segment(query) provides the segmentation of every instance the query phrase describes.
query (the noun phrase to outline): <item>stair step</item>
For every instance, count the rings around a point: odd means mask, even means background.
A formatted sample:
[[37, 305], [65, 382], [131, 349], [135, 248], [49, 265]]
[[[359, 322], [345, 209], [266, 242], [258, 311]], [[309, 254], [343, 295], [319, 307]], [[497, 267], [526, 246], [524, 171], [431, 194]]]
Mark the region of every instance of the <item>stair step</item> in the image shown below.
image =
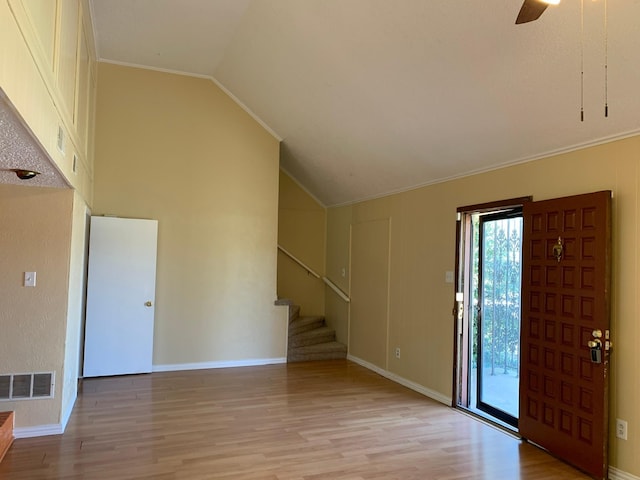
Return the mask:
[[324, 327], [316, 328], [312, 330], [305, 331], [291, 335], [289, 338], [289, 348], [293, 348], [324, 343], [334, 342], [336, 338], [334, 330], [325, 326]]
[[296, 320], [299, 316], [300, 310], [300, 306], [298, 305], [293, 305], [293, 304], [289, 306], [289, 323], [291, 323]]
[[274, 305], [279, 306], [291, 306], [293, 305], [293, 301], [291, 299], [283, 298], [277, 298], [279, 299], [275, 300]]
[[328, 343], [317, 344], [290, 349], [287, 358], [288, 362], [314, 361], [321, 360], [325, 360], [342, 359], [346, 358], [347, 353], [347, 349], [346, 345], [336, 342], [326, 342]]
[[290, 336], [299, 334], [300, 333], [320, 328], [325, 326], [325, 322], [324, 317], [318, 316], [305, 316], [303, 317], [299, 317], [290, 323], [289, 328], [289, 334]]
[[0, 463], [8, 450], [12, 443], [14, 438], [13, 436], [14, 416], [13, 411], [8, 412], [0, 412]]

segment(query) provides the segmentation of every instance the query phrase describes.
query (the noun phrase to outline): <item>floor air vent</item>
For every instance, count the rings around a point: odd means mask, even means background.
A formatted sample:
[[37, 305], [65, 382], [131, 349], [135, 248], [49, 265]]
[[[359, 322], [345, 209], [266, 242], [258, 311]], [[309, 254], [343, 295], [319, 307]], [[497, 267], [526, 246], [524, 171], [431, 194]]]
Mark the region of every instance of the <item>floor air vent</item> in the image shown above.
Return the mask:
[[54, 376], [54, 372], [47, 372], [45, 373], [14, 374], [0, 375], [0, 401], [53, 398]]

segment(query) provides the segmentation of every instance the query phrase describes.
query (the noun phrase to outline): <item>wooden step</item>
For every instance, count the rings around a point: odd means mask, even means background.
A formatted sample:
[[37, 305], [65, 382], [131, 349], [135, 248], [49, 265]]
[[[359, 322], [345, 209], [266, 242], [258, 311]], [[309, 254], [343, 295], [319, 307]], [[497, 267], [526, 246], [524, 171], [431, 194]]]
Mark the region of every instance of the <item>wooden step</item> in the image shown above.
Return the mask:
[[11, 412], [0, 412], [0, 463], [12, 444], [14, 439], [13, 434], [14, 418], [14, 414], [11, 410]]

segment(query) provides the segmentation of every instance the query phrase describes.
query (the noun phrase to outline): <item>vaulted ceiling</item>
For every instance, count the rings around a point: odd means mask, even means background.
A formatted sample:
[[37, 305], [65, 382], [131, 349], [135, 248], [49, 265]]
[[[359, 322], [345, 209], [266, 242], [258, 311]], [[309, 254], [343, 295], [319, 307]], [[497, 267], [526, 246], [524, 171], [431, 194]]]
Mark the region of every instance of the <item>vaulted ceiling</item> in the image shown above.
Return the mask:
[[[640, 132], [640, 0], [584, 0], [583, 21], [580, 0], [564, 0], [560, 5], [549, 7], [537, 22], [514, 25], [522, 0], [91, 0], [99, 59], [213, 77], [282, 140], [281, 166], [327, 206], [361, 200], [598, 143]], [[605, 97], [610, 113], [605, 119]], [[579, 116], [583, 104], [584, 122]]]

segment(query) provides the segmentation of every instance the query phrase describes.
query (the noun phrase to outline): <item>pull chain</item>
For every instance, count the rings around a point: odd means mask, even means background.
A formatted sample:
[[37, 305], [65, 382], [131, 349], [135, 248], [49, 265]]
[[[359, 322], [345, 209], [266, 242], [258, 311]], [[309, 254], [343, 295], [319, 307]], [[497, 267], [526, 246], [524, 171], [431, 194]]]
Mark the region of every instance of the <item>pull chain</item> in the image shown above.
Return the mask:
[[581, 66], [580, 81], [580, 118], [581, 122], [584, 122], [584, 0], [581, 0], [581, 30], [580, 34], [581, 52], [580, 62]]
[[604, 3], [604, 56], [605, 54], [604, 63], [604, 89], [605, 117], [608, 117], [608, 4], [607, 0], [605, 0]]

